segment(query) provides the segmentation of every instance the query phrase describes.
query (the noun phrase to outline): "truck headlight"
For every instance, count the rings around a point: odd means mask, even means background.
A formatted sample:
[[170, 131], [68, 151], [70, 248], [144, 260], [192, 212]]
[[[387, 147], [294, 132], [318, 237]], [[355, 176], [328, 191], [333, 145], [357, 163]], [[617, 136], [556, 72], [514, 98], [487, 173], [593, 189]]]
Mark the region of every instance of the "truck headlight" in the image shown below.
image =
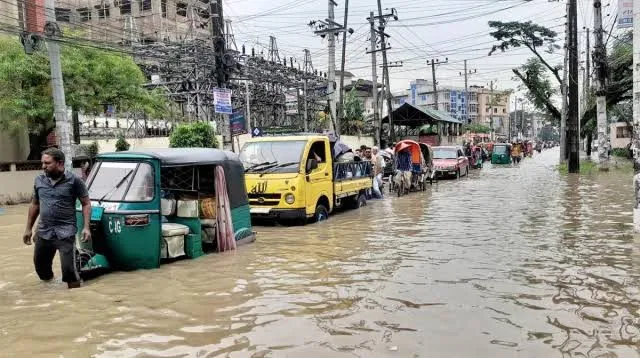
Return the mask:
[[294, 194], [290, 193], [289, 193], [285, 195], [285, 199], [286, 203], [291, 205], [292, 204], [295, 202], [295, 198]]

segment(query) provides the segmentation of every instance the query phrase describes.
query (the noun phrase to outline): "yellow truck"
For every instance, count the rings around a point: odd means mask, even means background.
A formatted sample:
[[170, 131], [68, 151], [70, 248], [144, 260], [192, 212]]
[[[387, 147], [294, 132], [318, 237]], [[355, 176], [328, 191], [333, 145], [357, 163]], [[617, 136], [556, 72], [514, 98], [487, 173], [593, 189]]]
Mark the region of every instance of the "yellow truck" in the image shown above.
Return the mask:
[[331, 212], [342, 207], [358, 208], [366, 204], [366, 191], [372, 188], [372, 170], [371, 163], [367, 161], [345, 161], [334, 158], [335, 141], [324, 135], [292, 135], [288, 136], [259, 137], [251, 139], [245, 143], [240, 153], [240, 157], [245, 169], [245, 179], [250, 205], [251, 217], [256, 218], [268, 218], [280, 221], [317, 221], [326, 220]]

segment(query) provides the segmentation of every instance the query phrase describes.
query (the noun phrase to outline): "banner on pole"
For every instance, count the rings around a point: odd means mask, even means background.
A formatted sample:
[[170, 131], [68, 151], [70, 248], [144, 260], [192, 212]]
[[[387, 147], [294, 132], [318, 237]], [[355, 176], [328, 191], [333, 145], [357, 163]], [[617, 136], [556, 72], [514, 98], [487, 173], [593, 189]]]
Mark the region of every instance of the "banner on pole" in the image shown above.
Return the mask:
[[232, 114], [231, 90], [223, 88], [214, 88], [213, 91], [214, 96], [215, 112], [225, 114]]
[[233, 111], [230, 117], [230, 125], [231, 133], [235, 136], [245, 134], [247, 133], [245, 116], [242, 109], [237, 109]]
[[286, 114], [298, 114], [298, 99], [296, 94], [294, 93], [287, 93], [286, 95], [285, 93]]
[[633, 26], [633, 0], [618, 0], [618, 17], [617, 28], [629, 28]]

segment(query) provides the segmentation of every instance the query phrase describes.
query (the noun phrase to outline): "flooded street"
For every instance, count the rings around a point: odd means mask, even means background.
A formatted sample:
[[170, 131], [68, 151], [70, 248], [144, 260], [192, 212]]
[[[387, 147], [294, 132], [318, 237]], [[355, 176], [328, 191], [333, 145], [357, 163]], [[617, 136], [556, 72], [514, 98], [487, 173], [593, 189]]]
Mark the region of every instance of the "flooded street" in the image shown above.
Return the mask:
[[[558, 157], [557, 147], [526, 160], [517, 168], [486, 168], [458, 181], [442, 181], [422, 193], [372, 202], [365, 208], [336, 215], [324, 223], [303, 227], [257, 227], [258, 241], [235, 252], [168, 264], [157, 270], [110, 274], [86, 283], [83, 289], [68, 291], [62, 283], [40, 284], [31, 264], [32, 247], [25, 247], [20, 240], [26, 220], [26, 206], [7, 207], [0, 217], [0, 345], [7, 356], [24, 357], [392, 357], [637, 357], [640, 338], [640, 252], [631, 230], [633, 198], [630, 173], [619, 172], [571, 178], [561, 176], [553, 169]], [[59, 278], [59, 265], [56, 258], [55, 271]]]

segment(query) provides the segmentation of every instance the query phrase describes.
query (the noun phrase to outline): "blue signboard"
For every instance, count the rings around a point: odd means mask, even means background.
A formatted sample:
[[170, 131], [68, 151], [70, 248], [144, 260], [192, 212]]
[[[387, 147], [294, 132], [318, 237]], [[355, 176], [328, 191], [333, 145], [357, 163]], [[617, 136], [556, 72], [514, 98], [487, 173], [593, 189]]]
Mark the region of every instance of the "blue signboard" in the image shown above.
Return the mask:
[[232, 135], [241, 135], [247, 133], [246, 127], [246, 123], [244, 114], [242, 110], [234, 110], [230, 117], [230, 127]]

